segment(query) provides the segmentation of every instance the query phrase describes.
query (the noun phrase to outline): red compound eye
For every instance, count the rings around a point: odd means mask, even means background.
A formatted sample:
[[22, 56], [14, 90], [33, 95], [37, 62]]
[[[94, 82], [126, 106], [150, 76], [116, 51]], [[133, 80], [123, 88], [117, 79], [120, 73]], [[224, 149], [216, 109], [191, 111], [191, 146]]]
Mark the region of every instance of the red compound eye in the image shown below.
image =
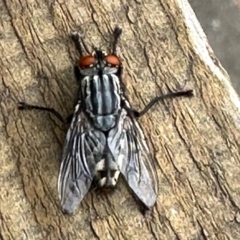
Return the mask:
[[87, 68], [91, 66], [90, 65], [94, 64], [95, 63], [95, 59], [92, 55], [88, 55], [83, 57], [79, 60], [78, 64], [81, 69]]
[[105, 59], [108, 65], [109, 64], [115, 66], [119, 66], [120, 64], [120, 60], [116, 55], [110, 54], [108, 55], [107, 55]]

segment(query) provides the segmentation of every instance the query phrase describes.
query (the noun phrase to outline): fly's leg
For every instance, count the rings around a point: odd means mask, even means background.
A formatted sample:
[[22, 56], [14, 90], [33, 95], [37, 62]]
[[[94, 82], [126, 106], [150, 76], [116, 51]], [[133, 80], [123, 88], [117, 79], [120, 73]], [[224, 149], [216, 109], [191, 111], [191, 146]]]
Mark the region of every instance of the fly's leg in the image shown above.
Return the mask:
[[71, 37], [74, 42], [75, 46], [78, 51], [80, 55], [80, 59], [81, 58], [85, 55], [83, 49], [83, 48], [87, 50], [85, 51], [87, 54], [91, 54], [90, 53], [87, 47], [82, 39], [81, 35], [79, 33], [75, 31], [75, 33], [74, 31], [71, 35]]
[[[86, 46], [82, 40], [80, 34], [77, 32], [73, 32], [71, 36], [73, 41], [74, 41], [76, 49], [77, 49], [80, 55], [80, 60], [84, 55], [83, 47], [87, 50], [88, 54], [90, 52], [88, 51]], [[78, 65], [75, 65], [74, 68], [74, 72], [75, 78], [78, 80], [76, 81], [80, 81], [82, 77], [79, 70]]]
[[80, 80], [81, 82], [82, 76], [79, 69], [77, 65], [75, 65], [74, 68], [74, 74], [76, 79], [79, 84]]
[[162, 100], [170, 98], [182, 97], [183, 96], [187, 97], [191, 97], [195, 94], [193, 94], [193, 90], [185, 90], [187, 91], [182, 91], [171, 93], [157, 97], [156, 97], [150, 101], [146, 107], [141, 111], [138, 111], [129, 107], [128, 105], [127, 107], [125, 102], [125, 106], [123, 106], [132, 116], [137, 117], [137, 118], [142, 116], [156, 103]]
[[[86, 55], [90, 55], [91, 54], [81, 37], [80, 33], [79, 33], [75, 31], [71, 35], [71, 37], [74, 43], [76, 48], [78, 51], [80, 55], [79, 59], [80, 59]], [[76, 78], [78, 82], [80, 82], [82, 78], [82, 76], [79, 69], [78, 64], [74, 66], [74, 72], [75, 78]], [[85, 50], [85, 51], [83, 50], [84, 48]]]
[[67, 124], [71, 122], [73, 115], [74, 114], [69, 115], [67, 118], [63, 118], [62, 115], [53, 108], [41, 107], [42, 106], [32, 105], [28, 104], [24, 102], [19, 102], [18, 105], [18, 109], [21, 110], [32, 110], [36, 109], [34, 110], [46, 111], [51, 113], [55, 116], [62, 122]]
[[117, 26], [116, 26], [113, 33], [113, 38], [112, 53], [115, 54], [116, 54], [116, 47], [118, 43], [118, 41], [122, 33], [122, 29]]

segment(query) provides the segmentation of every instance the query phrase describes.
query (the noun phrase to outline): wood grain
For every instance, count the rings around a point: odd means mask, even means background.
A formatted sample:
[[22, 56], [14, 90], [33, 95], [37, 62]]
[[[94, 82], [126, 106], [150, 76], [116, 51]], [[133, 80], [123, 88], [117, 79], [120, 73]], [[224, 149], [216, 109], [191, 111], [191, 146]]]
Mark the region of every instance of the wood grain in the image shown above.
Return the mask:
[[[212, 51], [200, 26], [187, 1], [183, 0], [121, 1], [55, 0], [2, 0], [0, 4], [0, 73], [1, 77], [0, 92], [1, 109], [0, 120], [0, 146], [1, 156], [0, 179], [0, 239], [159, 239], [189, 239], [193, 240], [206, 239], [239, 239], [240, 233], [239, 227], [240, 187], [239, 181], [240, 171], [239, 155], [240, 137], [239, 130], [240, 124], [239, 99], [232, 87], [227, 74]], [[109, 38], [115, 25], [122, 26], [123, 32], [118, 51], [123, 63], [128, 96], [134, 108], [141, 109], [155, 96], [179, 89], [194, 89], [196, 97], [188, 99], [169, 100], [157, 105], [146, 115], [140, 121], [152, 150], [157, 158], [160, 189], [157, 203], [153, 210], [153, 221], [146, 220], [141, 214], [125, 183], [120, 180], [114, 193], [110, 195], [102, 195], [91, 191], [86, 197], [75, 214], [71, 216], [63, 215], [60, 210], [56, 187], [62, 147], [67, 128], [49, 114], [35, 111], [29, 112], [19, 112], [15, 105], [19, 100], [44, 106], [54, 107], [65, 116], [72, 112], [77, 85], [73, 73], [73, 65], [77, 59], [78, 55], [69, 36], [71, 32], [77, 30], [81, 33], [89, 49], [94, 45], [107, 49], [110, 43]]]

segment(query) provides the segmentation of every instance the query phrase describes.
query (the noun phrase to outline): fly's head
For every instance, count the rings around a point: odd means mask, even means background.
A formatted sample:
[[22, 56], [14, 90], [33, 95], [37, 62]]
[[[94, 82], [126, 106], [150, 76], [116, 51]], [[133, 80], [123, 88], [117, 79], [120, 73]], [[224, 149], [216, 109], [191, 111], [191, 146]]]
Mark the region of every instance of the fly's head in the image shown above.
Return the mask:
[[96, 49], [95, 50], [92, 54], [84, 56], [78, 61], [78, 65], [81, 75], [89, 75], [87, 76], [102, 74], [117, 74], [121, 65], [121, 62], [119, 58], [114, 54], [108, 54], [102, 50]]

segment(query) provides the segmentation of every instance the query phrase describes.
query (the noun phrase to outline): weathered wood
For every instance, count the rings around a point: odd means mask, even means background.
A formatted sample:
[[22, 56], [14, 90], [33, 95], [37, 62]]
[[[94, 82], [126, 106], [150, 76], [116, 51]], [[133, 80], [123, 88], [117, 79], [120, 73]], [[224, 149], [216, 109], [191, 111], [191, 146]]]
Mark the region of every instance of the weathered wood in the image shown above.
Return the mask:
[[[239, 129], [240, 123], [239, 100], [229, 81], [229, 77], [220, 64], [209, 46], [205, 36], [188, 3], [183, 0], [135, 1], [121, 0], [105, 1], [81, 1], [77, 0], [59, 1], [39, 0], [31, 1], [1, 0], [0, 5], [0, 72], [1, 76], [0, 95], [1, 104], [0, 127], [1, 164], [0, 171], [0, 239], [7, 239], [185, 239], [239, 239], [240, 233], [239, 223], [240, 191], [239, 177], [240, 173], [239, 153], [240, 139]], [[72, 111], [72, 105], [77, 88], [72, 69], [78, 55], [68, 35], [73, 30], [81, 30], [87, 45], [108, 46], [108, 37], [116, 23], [123, 28], [119, 51], [124, 65], [124, 78], [127, 85], [129, 98], [134, 107], [141, 109], [154, 96], [182, 87], [194, 89], [196, 96], [191, 99], [170, 100], [156, 107], [141, 119], [141, 123], [158, 161], [158, 174], [160, 182], [160, 189], [158, 201], [153, 211], [154, 221], [147, 221], [143, 218], [125, 184], [121, 180], [112, 196], [99, 195], [95, 192], [89, 193], [73, 216], [63, 215], [60, 211], [56, 188], [60, 156], [66, 130], [55, 118], [45, 113], [37, 112], [19, 112], [16, 107], [16, 102], [20, 100], [56, 108], [66, 116]]]

